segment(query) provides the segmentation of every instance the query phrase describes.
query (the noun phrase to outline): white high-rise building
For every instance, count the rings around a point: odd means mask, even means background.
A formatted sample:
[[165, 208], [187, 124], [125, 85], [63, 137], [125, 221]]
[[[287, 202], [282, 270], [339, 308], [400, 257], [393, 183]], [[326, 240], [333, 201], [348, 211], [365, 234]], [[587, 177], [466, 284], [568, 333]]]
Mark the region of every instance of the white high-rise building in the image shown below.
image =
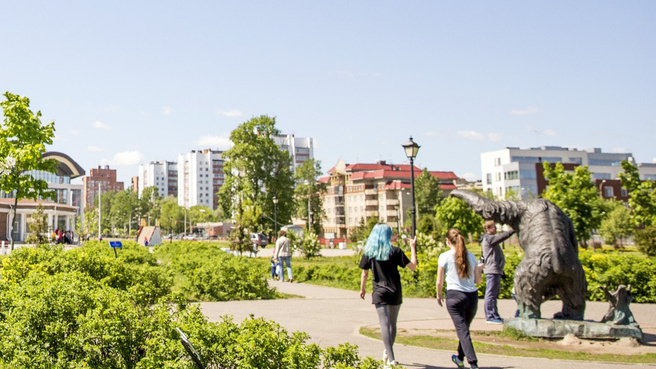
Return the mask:
[[538, 186], [536, 164], [542, 162], [570, 164], [588, 166], [588, 170], [592, 173], [592, 180], [599, 180], [616, 179], [622, 170], [621, 165], [622, 160], [634, 160], [632, 153], [604, 153], [598, 148], [581, 150], [574, 148], [566, 148], [558, 146], [537, 147], [539, 148], [522, 149], [515, 147], [510, 147], [500, 150], [482, 153], [481, 158], [482, 181], [484, 191], [489, 191], [498, 198], [504, 198], [509, 189], [521, 195], [522, 199], [538, 195]]
[[215, 210], [218, 206], [218, 192], [220, 188], [224, 183], [224, 179], [222, 151], [207, 149], [203, 150], [193, 150], [189, 153], [179, 155], [177, 164], [178, 172], [178, 204], [183, 207], [188, 208], [196, 205], [205, 206]]
[[171, 195], [178, 197], [178, 170], [176, 162], [162, 161], [139, 165], [138, 174], [139, 178], [138, 183], [138, 195], [141, 196], [145, 188], [155, 186], [158, 190], [158, 194], [163, 197]]
[[292, 134], [288, 134], [286, 135], [278, 135], [274, 136], [274, 141], [278, 146], [287, 151], [292, 155], [293, 163], [293, 169], [299, 166], [308, 159], [314, 158], [314, 149], [313, 138], [306, 138], [296, 137]]

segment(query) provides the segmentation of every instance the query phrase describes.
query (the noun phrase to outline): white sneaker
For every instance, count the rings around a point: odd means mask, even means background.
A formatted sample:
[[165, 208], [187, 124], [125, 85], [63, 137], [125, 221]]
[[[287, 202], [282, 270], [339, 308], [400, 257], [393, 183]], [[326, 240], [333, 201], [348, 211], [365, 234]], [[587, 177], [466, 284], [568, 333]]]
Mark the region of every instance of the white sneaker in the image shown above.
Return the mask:
[[391, 360], [393, 361], [389, 361], [384, 365], [384, 369], [389, 369], [393, 367], [394, 366], [398, 365], [398, 362], [395, 360]]
[[385, 348], [383, 351], [382, 359], [383, 363], [387, 363], [388, 359], [388, 356]]

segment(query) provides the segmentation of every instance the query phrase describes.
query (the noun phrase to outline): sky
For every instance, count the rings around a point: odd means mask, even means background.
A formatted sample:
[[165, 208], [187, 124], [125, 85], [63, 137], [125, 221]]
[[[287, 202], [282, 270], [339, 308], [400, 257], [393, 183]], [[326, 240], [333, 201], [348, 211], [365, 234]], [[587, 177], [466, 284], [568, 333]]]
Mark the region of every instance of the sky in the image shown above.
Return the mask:
[[638, 162], [656, 162], [656, 1], [640, 1], [385, 1], [242, 0], [238, 1], [90, 1], [0, 0], [0, 90], [30, 97], [32, 111], [41, 111], [43, 123], [55, 120], [56, 138], [48, 150], [66, 153], [87, 171], [108, 164], [128, 186], [140, 164], [163, 160], [176, 161], [179, 154], [201, 149], [229, 149], [229, 132], [255, 116], [273, 116], [281, 133], [315, 138], [315, 155], [325, 173], [341, 159], [348, 163], [385, 161], [397, 164], [407, 162], [402, 146], [411, 136], [421, 147], [414, 164], [430, 170], [449, 171], [469, 180], [481, 179], [480, 153], [511, 147], [563, 146], [583, 149], [597, 147], [606, 152], [632, 152]]

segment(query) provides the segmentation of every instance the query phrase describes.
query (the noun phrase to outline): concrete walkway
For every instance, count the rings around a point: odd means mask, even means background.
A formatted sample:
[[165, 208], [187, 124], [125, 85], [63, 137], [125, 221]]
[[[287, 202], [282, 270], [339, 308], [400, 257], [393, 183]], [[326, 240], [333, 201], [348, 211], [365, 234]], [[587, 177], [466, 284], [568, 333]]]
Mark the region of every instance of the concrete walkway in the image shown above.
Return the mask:
[[[362, 301], [357, 292], [318, 286], [302, 283], [285, 283], [271, 280], [271, 285], [284, 293], [302, 296], [298, 298], [279, 300], [217, 302], [200, 303], [201, 309], [210, 321], [219, 321], [221, 316], [232, 315], [238, 322], [252, 315], [277, 322], [290, 331], [305, 331], [312, 337], [310, 341], [323, 347], [334, 346], [347, 342], [358, 346], [361, 356], [371, 356], [377, 359], [381, 357], [383, 346], [381, 341], [359, 335], [360, 326], [378, 327], [377, 317], [369, 295]], [[576, 361], [513, 357], [484, 354], [478, 354], [480, 368], [506, 368], [571, 369], [592, 366], [597, 369], [656, 367], [656, 365], [646, 365], [595, 363]], [[438, 307], [434, 299], [405, 298], [400, 314], [398, 326], [400, 330], [405, 328], [440, 329], [454, 330], [446, 309]], [[455, 367], [450, 358], [455, 351], [436, 350], [395, 344], [396, 359], [405, 367], [430, 369]], [[656, 352], [656, 304], [632, 304], [632, 311], [646, 336], [647, 345]], [[599, 321], [608, 308], [608, 303], [588, 302], [585, 319]], [[485, 325], [481, 300], [477, 316], [472, 325], [472, 330], [499, 330], [501, 326]], [[513, 316], [516, 306], [513, 300], [502, 300], [498, 303], [502, 317]], [[560, 302], [551, 301], [544, 304], [542, 308], [543, 317], [550, 316], [560, 308]]]

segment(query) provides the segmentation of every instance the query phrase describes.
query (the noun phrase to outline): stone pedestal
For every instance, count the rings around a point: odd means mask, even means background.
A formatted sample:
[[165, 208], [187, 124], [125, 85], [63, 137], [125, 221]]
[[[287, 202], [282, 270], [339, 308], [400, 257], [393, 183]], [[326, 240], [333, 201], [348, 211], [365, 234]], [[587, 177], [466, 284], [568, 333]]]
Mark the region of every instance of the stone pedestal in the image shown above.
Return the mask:
[[603, 323], [584, 321], [561, 320], [551, 319], [529, 319], [515, 318], [504, 321], [504, 327], [513, 328], [529, 336], [547, 338], [562, 338], [569, 334], [572, 334], [581, 339], [618, 339], [626, 337], [631, 337], [643, 341], [643, 332], [637, 324], [627, 325], [618, 325]]

